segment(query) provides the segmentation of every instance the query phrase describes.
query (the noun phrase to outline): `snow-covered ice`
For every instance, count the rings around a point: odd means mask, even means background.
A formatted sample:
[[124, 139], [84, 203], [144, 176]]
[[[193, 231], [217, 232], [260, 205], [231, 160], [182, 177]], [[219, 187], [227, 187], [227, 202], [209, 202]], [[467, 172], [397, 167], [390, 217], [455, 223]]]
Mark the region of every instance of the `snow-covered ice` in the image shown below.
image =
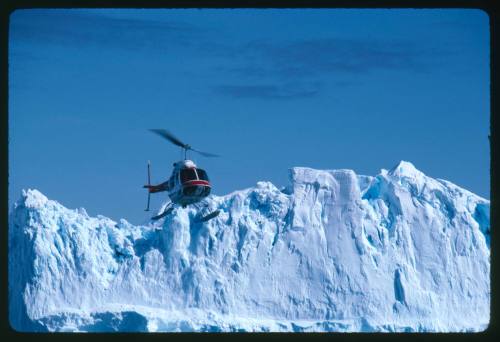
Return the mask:
[[290, 184], [281, 190], [268, 182], [258, 182], [255, 187], [208, 199], [211, 209], [220, 209], [220, 216], [205, 223], [195, 223], [195, 208], [179, 208], [163, 220], [150, 225], [134, 226], [123, 219], [117, 222], [102, 216], [90, 217], [83, 208], [70, 210], [35, 190], [26, 190], [11, 210], [9, 220], [9, 319], [12, 327], [20, 331], [443, 331], [448, 332], [485, 330], [490, 320], [490, 202], [447, 181], [428, 177], [408, 162], [402, 162], [389, 171], [383, 170], [376, 177], [357, 175], [351, 170], [319, 170], [297, 167], [290, 170]]

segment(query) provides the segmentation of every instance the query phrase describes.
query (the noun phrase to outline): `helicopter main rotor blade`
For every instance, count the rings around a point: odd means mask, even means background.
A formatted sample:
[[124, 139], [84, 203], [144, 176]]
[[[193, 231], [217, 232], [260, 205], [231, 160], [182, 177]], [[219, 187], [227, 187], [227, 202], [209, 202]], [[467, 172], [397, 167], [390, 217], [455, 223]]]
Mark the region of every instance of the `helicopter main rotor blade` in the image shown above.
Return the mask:
[[183, 148], [186, 150], [191, 150], [200, 154], [206, 157], [220, 157], [219, 155], [201, 151], [194, 149], [189, 145], [184, 143], [181, 141], [171, 133], [168, 131], [164, 129], [151, 129], [149, 130], [153, 132], [168, 140], [174, 144]]
[[166, 130], [164, 129], [151, 129], [149, 130], [163, 137], [171, 142], [176, 145], [184, 148], [188, 149], [190, 148], [189, 145], [185, 144], [182, 142], [172, 134]]
[[189, 149], [202, 155], [206, 157], [220, 157], [220, 155], [210, 153], [206, 152], [204, 152], [191, 148], [189, 148]]

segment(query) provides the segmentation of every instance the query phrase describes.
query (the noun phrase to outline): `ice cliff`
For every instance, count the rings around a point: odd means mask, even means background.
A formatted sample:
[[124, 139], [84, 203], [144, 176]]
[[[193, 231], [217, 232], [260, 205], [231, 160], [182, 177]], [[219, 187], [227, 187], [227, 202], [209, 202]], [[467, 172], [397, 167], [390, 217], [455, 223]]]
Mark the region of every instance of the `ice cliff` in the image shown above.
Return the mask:
[[402, 162], [390, 171], [383, 170], [376, 177], [357, 175], [351, 170], [317, 170], [296, 167], [290, 170], [290, 184], [282, 190], [267, 182], [260, 182], [252, 188], [209, 199], [210, 206], [221, 210], [219, 217], [204, 223], [195, 223], [195, 208], [176, 209], [172, 215], [154, 224], [134, 226], [123, 220], [116, 222], [103, 216], [89, 217], [84, 209], [70, 210], [35, 190], [24, 191], [9, 214], [9, 319], [12, 327], [20, 331], [457, 331], [481, 331], [487, 327], [490, 317], [490, 291], [489, 202], [447, 181], [429, 178], [408, 162]]

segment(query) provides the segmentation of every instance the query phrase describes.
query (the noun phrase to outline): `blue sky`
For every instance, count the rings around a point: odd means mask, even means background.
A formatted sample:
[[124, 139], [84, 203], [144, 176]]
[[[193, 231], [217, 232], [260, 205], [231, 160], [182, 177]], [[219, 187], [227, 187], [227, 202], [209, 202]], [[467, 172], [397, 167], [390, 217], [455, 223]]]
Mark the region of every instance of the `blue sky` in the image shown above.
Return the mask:
[[[279, 187], [288, 184], [288, 169], [295, 166], [329, 169], [349, 168], [360, 174], [374, 175], [406, 159], [431, 177], [445, 179], [489, 199], [489, 17], [481, 10], [389, 10], [306, 9], [290, 10], [201, 9], [152, 10], [83, 10], [18, 10], [11, 15], [9, 45], [9, 203], [17, 199], [22, 188], [36, 188], [69, 208], [85, 207], [90, 215], [102, 214], [116, 220], [123, 217], [133, 223], [144, 222], [150, 215], [144, 211], [147, 193], [140, 187], [146, 182], [146, 162], [152, 160], [152, 181], [159, 182], [169, 178], [173, 161], [180, 159], [181, 150], [146, 130], [150, 128], [166, 128], [196, 148], [223, 155], [212, 159], [191, 154], [192, 159], [207, 170], [213, 184], [213, 193], [220, 195], [252, 186], [259, 180], [267, 180]], [[168, 197], [161, 194], [152, 197], [152, 207], [156, 208]]]

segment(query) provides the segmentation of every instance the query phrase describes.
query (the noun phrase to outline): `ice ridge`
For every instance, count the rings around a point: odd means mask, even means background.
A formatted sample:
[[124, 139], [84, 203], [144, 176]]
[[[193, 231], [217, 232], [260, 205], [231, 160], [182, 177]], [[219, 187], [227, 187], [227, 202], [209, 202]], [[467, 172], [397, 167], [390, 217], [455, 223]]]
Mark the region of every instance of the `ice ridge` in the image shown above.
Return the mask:
[[485, 330], [489, 322], [490, 286], [490, 202], [449, 182], [428, 177], [408, 162], [403, 161], [389, 171], [383, 170], [375, 177], [358, 175], [353, 170], [317, 170], [297, 166], [290, 170], [290, 184], [281, 190], [268, 182], [258, 182], [255, 187], [209, 198], [209, 207], [222, 211], [219, 217], [204, 223], [195, 222], [196, 209], [178, 207], [170, 216], [154, 224], [135, 226], [122, 219], [117, 222], [102, 216], [90, 217], [83, 208], [70, 210], [33, 189], [24, 191], [11, 210], [9, 218], [9, 322], [14, 329], [21, 331], [438, 331], [452, 332]]

